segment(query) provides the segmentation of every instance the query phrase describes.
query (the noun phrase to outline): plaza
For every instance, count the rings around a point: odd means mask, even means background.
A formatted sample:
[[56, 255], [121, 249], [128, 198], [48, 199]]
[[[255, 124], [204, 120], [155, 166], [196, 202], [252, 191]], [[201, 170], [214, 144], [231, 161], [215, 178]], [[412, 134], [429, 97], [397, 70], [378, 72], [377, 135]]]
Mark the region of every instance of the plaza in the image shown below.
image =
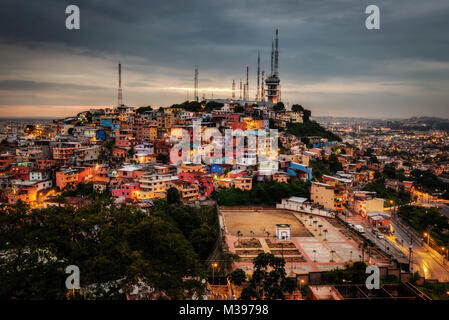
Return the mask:
[[[373, 252], [367, 252], [363, 256], [359, 239], [354, 235], [342, 224], [332, 218], [291, 211], [283, 209], [247, 207], [232, 208], [228, 207], [220, 207], [220, 212], [227, 246], [230, 251], [238, 255], [241, 259], [236, 263], [235, 268], [242, 268], [245, 272], [252, 273], [252, 260], [260, 253], [271, 253], [286, 260], [286, 273], [291, 274], [300, 274], [330, 270], [343, 266], [347, 263], [362, 260], [362, 256], [367, 260], [379, 262], [384, 258]], [[276, 240], [276, 228], [279, 224], [291, 226], [291, 239], [286, 241]]]

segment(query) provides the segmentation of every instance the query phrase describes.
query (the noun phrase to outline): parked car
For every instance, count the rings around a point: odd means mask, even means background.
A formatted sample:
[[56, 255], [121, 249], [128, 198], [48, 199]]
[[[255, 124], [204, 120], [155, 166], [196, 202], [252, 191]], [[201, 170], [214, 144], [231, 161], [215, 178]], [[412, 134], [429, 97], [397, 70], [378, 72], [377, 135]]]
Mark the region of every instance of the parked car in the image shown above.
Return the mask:
[[382, 234], [378, 233], [377, 236], [377, 238], [382, 239], [384, 238]]

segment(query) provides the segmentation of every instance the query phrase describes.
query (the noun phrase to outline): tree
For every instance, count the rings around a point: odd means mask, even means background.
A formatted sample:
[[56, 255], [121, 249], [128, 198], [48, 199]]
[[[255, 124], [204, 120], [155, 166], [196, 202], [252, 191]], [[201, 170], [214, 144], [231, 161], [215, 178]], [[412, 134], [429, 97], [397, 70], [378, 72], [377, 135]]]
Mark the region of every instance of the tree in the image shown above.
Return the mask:
[[306, 109], [303, 112], [303, 122], [308, 122], [310, 121], [311, 111]]
[[303, 109], [302, 105], [297, 104], [293, 104], [292, 107], [291, 111], [292, 110], [294, 112], [304, 112], [304, 107]]
[[156, 160], [159, 162], [164, 163], [168, 163], [169, 159], [169, 155], [164, 153], [161, 153], [157, 155]]
[[284, 111], [285, 109], [285, 107], [283, 103], [281, 102], [279, 102], [273, 106], [273, 110], [276, 111]]
[[206, 103], [205, 108], [206, 111], [210, 111], [218, 109], [221, 109], [224, 105], [223, 103], [212, 101], [210, 101]]
[[[2, 251], [0, 258], [0, 298], [35, 299], [65, 299], [67, 290], [64, 285], [65, 267], [75, 263], [81, 270], [81, 285], [85, 293], [84, 298], [107, 299], [124, 299], [129, 289], [138, 282], [152, 289], [145, 293], [147, 298], [164, 297], [170, 299], [184, 299], [201, 293], [203, 287], [197, 278], [204, 274], [205, 266], [201, 262], [213, 249], [218, 233], [215, 208], [184, 209], [171, 215], [172, 211], [179, 207], [168, 207], [165, 200], [156, 202], [154, 212], [151, 216], [132, 205], [118, 207], [109, 200], [102, 200], [81, 208], [75, 208], [71, 206], [51, 207], [32, 211], [22, 203], [0, 210], [0, 247]], [[179, 225], [195, 216], [188, 230]]]
[[145, 112], [148, 112], [153, 110], [151, 106], [147, 106], [145, 107], [139, 107], [136, 111], [137, 114], [141, 114]]
[[238, 239], [237, 243], [240, 244], [240, 240], [239, 240], [242, 235], [241, 231], [239, 230], [238, 229], [237, 234]]
[[243, 113], [245, 111], [244, 107], [243, 107], [238, 104], [234, 106], [234, 112], [237, 113]]
[[230, 273], [230, 279], [231, 283], [235, 284], [235, 285], [239, 286], [244, 282], [246, 281], [246, 273], [241, 269], [239, 268]]
[[167, 203], [170, 204], [179, 204], [180, 202], [180, 197], [178, 189], [172, 187], [167, 190]]
[[364, 284], [366, 279], [366, 264], [363, 262], [355, 262], [351, 265], [347, 264], [343, 270], [339, 268], [326, 272], [323, 277], [326, 284], [340, 284], [344, 282], [349, 282], [355, 284]]
[[293, 280], [286, 277], [285, 266], [285, 259], [276, 257], [272, 254], [266, 253], [260, 253], [254, 260], [254, 271], [248, 287], [247, 287], [242, 290], [241, 299], [245, 300], [252, 299], [256, 299], [258, 300], [265, 299], [269, 300], [274, 299], [284, 299], [284, 293], [287, 292], [292, 293], [295, 289], [295, 283]]
[[330, 262], [334, 262], [333, 256], [335, 252], [335, 250], [331, 250], [330, 252], [331, 256]]

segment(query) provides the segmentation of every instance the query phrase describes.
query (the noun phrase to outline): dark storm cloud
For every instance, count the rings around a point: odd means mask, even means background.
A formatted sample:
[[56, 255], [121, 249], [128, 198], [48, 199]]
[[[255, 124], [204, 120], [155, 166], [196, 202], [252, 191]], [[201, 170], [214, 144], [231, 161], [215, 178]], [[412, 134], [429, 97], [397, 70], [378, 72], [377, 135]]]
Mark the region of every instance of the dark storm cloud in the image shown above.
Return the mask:
[[33, 91], [38, 90], [50, 90], [65, 89], [85, 91], [99, 90], [103, 90], [106, 88], [95, 86], [82, 85], [71, 83], [64, 84], [62, 83], [57, 83], [41, 82], [22, 80], [0, 80], [0, 90], [22, 91], [23, 90]]
[[[367, 68], [346, 68], [349, 60], [360, 60], [358, 66], [362, 67], [364, 60], [374, 60], [414, 58], [448, 61], [448, 24], [449, 6], [438, 6], [444, 1], [434, 1], [423, 6], [422, 1], [374, 1], [381, 8], [382, 28], [377, 32], [369, 32], [364, 27], [364, 8], [373, 1], [264, 1], [186, 1], [172, 0], [156, 1], [140, 0], [136, 1], [100, 0], [68, 1], [54, 0], [26, 1], [6, 0], [0, 13], [0, 35], [10, 41], [56, 43], [77, 47], [87, 48], [92, 52], [113, 52], [160, 60], [164, 63], [187, 65], [199, 61], [207, 67], [218, 64], [227, 66], [250, 63], [258, 49], [264, 50], [266, 66], [274, 27], [280, 26], [282, 66], [297, 69], [298, 64], [306, 73], [365, 73]], [[81, 31], [69, 31], [64, 28], [66, 6], [73, 3], [79, 5], [81, 12]], [[418, 8], [435, 7], [435, 10]], [[218, 56], [227, 59], [214, 59]]]
[[[428, 1], [414, 0], [381, 0], [367, 1], [363, 0], [279, 1], [268, 0], [212, 1], [165, 0], [161, 1], [80, 0], [76, 1], [47, 0], [33, 1], [3, 0], [0, 15], [0, 40], [10, 44], [20, 44], [37, 51], [44, 45], [60, 46], [65, 51], [77, 50], [87, 57], [101, 57], [106, 54], [121, 57], [130, 56], [140, 58], [127, 66], [129, 71], [140, 73], [144, 66], [150, 65], [169, 68], [165, 75], [191, 82], [185, 75], [177, 75], [176, 70], [187, 70], [190, 74], [194, 64], [200, 64], [200, 73], [203, 83], [212, 83], [211, 75], [221, 74], [227, 79], [240, 79], [243, 65], [249, 64], [252, 78], [255, 68], [257, 50], [261, 51], [263, 68], [269, 73], [269, 55], [275, 27], [280, 29], [280, 71], [285, 89], [290, 83], [295, 86], [340, 77], [359, 82], [361, 77], [371, 82], [396, 81], [411, 81], [413, 85], [432, 87], [431, 81], [448, 83], [449, 75], [449, 42], [448, 29], [449, 3], [445, 0]], [[364, 28], [365, 9], [368, 4], [377, 4], [381, 11], [381, 30], [369, 31]], [[79, 5], [81, 12], [81, 29], [76, 31], [65, 30], [65, 7], [70, 4]], [[143, 79], [141, 83], [148, 87], [148, 79]], [[364, 98], [377, 99], [374, 94]]]

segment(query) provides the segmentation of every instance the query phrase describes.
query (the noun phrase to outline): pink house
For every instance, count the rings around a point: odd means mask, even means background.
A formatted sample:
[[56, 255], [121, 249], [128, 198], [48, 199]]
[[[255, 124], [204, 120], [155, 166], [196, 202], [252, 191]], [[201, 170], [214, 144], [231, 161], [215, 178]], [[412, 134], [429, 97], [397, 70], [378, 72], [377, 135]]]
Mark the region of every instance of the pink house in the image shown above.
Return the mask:
[[126, 199], [133, 199], [137, 198], [137, 193], [138, 193], [140, 189], [140, 185], [137, 183], [131, 183], [127, 184], [123, 184], [118, 188], [113, 189], [112, 192], [112, 196], [115, 197], [123, 197]]

